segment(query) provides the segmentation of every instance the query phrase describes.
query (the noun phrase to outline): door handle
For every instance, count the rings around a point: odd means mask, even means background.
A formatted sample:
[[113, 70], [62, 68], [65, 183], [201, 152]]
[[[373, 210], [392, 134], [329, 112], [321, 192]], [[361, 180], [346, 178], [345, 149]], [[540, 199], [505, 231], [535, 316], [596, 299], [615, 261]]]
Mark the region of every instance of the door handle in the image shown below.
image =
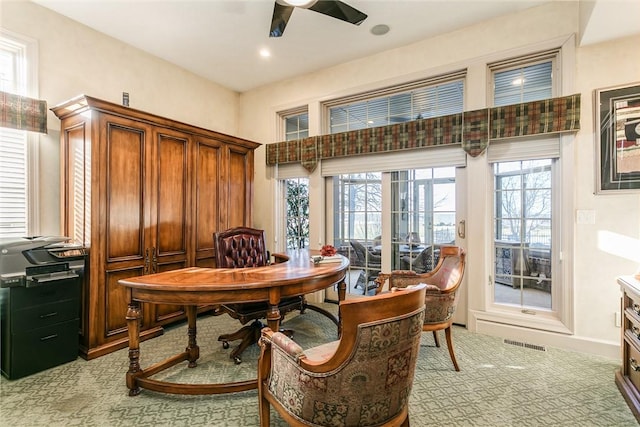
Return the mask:
[[158, 262], [157, 257], [157, 251], [156, 247], [152, 247], [151, 251], [152, 253], [152, 264], [151, 262], [152, 273], [156, 273], [157, 271], [157, 266]]
[[458, 222], [457, 233], [460, 238], [465, 238], [466, 234], [466, 224], [465, 220], [462, 220]]
[[150, 261], [149, 256], [149, 248], [146, 248], [145, 251], [144, 264], [143, 271], [143, 275], [146, 275], [150, 273], [149, 266]]

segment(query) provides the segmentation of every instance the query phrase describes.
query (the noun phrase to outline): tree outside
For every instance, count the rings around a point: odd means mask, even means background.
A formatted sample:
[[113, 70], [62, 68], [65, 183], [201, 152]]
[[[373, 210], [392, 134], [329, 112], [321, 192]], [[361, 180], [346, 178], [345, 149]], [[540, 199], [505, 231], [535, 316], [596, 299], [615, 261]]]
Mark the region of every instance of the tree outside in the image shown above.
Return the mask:
[[300, 249], [309, 247], [309, 188], [308, 179], [289, 179], [285, 181], [286, 189], [286, 201], [287, 205], [286, 216], [286, 241], [287, 249]]

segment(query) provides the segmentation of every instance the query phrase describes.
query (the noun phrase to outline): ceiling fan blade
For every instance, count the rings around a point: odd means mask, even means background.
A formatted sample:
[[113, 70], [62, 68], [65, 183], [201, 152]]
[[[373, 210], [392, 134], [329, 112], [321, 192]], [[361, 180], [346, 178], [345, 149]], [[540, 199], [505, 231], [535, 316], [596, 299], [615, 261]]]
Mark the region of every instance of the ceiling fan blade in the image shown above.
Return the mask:
[[285, 28], [292, 13], [294, 9], [294, 6], [286, 6], [281, 4], [276, 1], [274, 4], [274, 10], [271, 25], [269, 36], [272, 37], [280, 37], [283, 35]]
[[320, 0], [308, 8], [309, 9], [319, 13], [323, 14], [357, 25], [363, 22], [367, 17], [367, 15], [339, 0]]

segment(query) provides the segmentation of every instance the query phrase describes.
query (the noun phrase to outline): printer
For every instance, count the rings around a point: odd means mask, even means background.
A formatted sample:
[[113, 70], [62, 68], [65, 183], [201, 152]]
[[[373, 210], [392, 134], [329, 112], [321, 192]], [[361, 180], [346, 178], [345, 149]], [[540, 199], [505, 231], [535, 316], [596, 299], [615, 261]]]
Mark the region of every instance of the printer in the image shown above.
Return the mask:
[[72, 243], [70, 238], [61, 236], [38, 236], [34, 237], [22, 237], [0, 238], [0, 288], [15, 287], [32, 287], [70, 278], [78, 277], [83, 274], [85, 266], [85, 260], [88, 253], [85, 247]]

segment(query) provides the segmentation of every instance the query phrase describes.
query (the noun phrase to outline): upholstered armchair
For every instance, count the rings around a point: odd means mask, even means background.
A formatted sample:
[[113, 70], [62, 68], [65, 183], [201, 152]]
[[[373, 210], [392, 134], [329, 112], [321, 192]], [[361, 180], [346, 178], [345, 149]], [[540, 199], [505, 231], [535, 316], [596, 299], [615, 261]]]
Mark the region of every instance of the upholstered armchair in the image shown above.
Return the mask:
[[261, 352], [258, 368], [258, 386], [260, 425], [265, 427], [270, 425], [270, 406], [274, 408], [290, 426], [392, 426], [409, 425], [408, 404], [419, 350], [424, 311], [425, 285], [413, 288], [384, 293], [374, 296], [342, 301], [340, 305], [342, 334], [339, 340], [305, 350], [285, 335], [273, 332], [268, 328], [263, 329], [260, 342]]
[[356, 261], [351, 265], [354, 267], [362, 267], [364, 270], [364, 277], [363, 294], [367, 294], [371, 286], [372, 289], [375, 285], [375, 279], [381, 271], [381, 255], [377, 255], [368, 250], [363, 244], [355, 240], [350, 240], [350, 243], [356, 255]]
[[420, 274], [409, 270], [394, 270], [391, 274], [381, 273], [376, 280], [378, 285], [378, 289], [382, 289], [384, 283], [388, 280], [390, 289], [397, 288], [403, 288], [421, 283], [426, 284], [425, 315], [423, 331], [432, 331], [436, 345], [440, 347], [438, 331], [444, 329], [450, 357], [456, 371], [460, 370], [453, 349], [451, 327], [458, 300], [458, 291], [464, 275], [466, 255], [464, 249], [456, 246], [441, 246], [440, 251], [440, 257], [437, 265], [432, 271]]
[[[269, 264], [269, 255], [266, 247], [264, 230], [255, 229], [247, 227], [237, 227], [214, 234], [216, 264], [217, 268], [247, 268], [264, 266]], [[268, 302], [251, 302], [222, 305], [213, 313], [217, 315], [226, 313], [239, 320], [243, 327], [234, 333], [220, 335], [217, 340], [222, 342], [224, 348], [229, 348], [229, 341], [241, 340], [240, 344], [231, 352], [230, 356], [237, 364], [241, 363], [240, 354], [249, 346], [258, 342], [261, 330], [265, 325], [259, 320], [267, 317]], [[287, 312], [298, 309], [303, 310], [304, 301], [303, 297], [295, 297], [282, 300], [278, 307], [283, 317]]]

